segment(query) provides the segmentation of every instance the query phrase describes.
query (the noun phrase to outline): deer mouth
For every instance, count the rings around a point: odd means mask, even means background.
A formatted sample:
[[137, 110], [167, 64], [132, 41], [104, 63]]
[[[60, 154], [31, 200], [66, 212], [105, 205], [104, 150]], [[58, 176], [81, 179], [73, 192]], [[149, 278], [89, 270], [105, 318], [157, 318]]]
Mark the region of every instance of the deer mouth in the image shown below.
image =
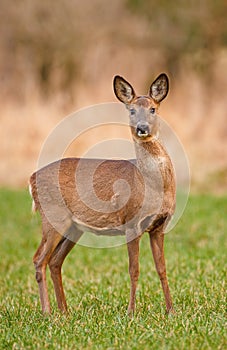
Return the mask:
[[150, 136], [148, 132], [147, 131], [143, 131], [139, 130], [137, 132], [137, 136], [142, 139], [144, 139]]
[[140, 124], [138, 125], [137, 125], [136, 129], [136, 133], [139, 138], [144, 139], [150, 136], [149, 128], [148, 124]]
[[151, 135], [148, 130], [138, 130], [137, 128], [136, 133], [137, 137], [142, 140], [143, 140], [147, 139], [151, 137]]

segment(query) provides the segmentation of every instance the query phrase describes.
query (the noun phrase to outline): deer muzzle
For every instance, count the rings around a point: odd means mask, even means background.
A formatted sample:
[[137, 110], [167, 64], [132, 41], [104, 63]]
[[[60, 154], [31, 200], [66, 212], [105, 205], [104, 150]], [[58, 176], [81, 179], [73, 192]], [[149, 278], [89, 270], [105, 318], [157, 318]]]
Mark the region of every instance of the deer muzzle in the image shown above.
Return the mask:
[[150, 135], [150, 131], [149, 124], [147, 123], [138, 123], [136, 128], [136, 132], [137, 136], [141, 138], [145, 138], [149, 136]]

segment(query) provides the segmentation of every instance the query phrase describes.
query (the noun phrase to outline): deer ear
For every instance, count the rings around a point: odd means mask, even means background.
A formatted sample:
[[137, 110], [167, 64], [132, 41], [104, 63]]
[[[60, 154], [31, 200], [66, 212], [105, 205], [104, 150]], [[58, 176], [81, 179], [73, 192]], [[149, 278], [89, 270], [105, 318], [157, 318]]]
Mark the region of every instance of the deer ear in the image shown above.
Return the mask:
[[151, 85], [149, 91], [149, 96], [159, 103], [160, 102], [167, 96], [169, 89], [169, 80], [167, 75], [163, 73], [161, 73]]
[[132, 86], [122, 77], [117, 75], [117, 76], [114, 77], [113, 85], [115, 94], [118, 99], [125, 104], [127, 104], [131, 102], [136, 95], [134, 90]]

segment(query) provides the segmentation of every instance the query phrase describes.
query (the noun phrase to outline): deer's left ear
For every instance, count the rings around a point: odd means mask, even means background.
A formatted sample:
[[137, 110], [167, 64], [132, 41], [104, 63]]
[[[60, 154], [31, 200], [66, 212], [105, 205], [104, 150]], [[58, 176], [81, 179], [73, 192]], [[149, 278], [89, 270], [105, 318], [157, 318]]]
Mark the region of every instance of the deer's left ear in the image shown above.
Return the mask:
[[167, 96], [169, 89], [169, 81], [168, 77], [165, 73], [161, 73], [151, 85], [149, 91], [149, 96], [159, 103], [160, 102]]
[[117, 76], [114, 77], [113, 85], [115, 94], [118, 99], [125, 104], [129, 104], [134, 99], [136, 95], [134, 90], [132, 86], [122, 77], [117, 75]]

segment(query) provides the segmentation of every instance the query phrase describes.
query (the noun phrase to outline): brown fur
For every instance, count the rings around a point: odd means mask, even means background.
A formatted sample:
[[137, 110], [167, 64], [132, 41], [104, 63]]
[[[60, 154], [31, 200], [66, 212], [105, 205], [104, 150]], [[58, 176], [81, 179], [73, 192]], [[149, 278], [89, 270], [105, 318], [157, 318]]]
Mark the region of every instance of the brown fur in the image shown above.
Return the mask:
[[[132, 161], [122, 160], [97, 160], [72, 158], [62, 159], [47, 166], [34, 173], [30, 179], [30, 186], [35, 208], [41, 214], [43, 234], [41, 243], [33, 259], [36, 270], [36, 277], [39, 287], [42, 310], [50, 313], [50, 306], [47, 289], [46, 278], [46, 266], [49, 265], [59, 308], [63, 311], [67, 310], [61, 275], [61, 267], [65, 258], [84, 232], [88, 230], [99, 235], [126, 235], [129, 259], [129, 270], [131, 281], [131, 289], [128, 313], [134, 312], [135, 306], [135, 295], [139, 271], [139, 241], [144, 231], [149, 232], [151, 247], [157, 271], [161, 280], [166, 302], [166, 307], [168, 312], [172, 310], [172, 303], [166, 275], [163, 246], [164, 236], [163, 232], [175, 209], [175, 183], [173, 167], [169, 156], [157, 137], [158, 120], [151, 107], [158, 109], [159, 101], [168, 91], [168, 79], [165, 86], [165, 75], [160, 75], [161, 82], [158, 77], [150, 88], [151, 93], [155, 90], [155, 95], [137, 97], [131, 85], [121, 77], [115, 77], [114, 88], [117, 97], [130, 108], [134, 109], [130, 123], [136, 151], [136, 160]], [[100, 208], [95, 207], [94, 197], [98, 202]], [[115, 184], [120, 180], [125, 182], [118, 183], [118, 187], [114, 189]], [[138, 132], [138, 128], [142, 128], [142, 137]], [[158, 94], [160, 86], [165, 90]], [[143, 129], [146, 125], [146, 134], [143, 135]], [[91, 180], [93, 187], [89, 189]], [[93, 174], [90, 180], [88, 175]], [[83, 193], [79, 192], [81, 187]], [[126, 181], [129, 187], [125, 186]]]

